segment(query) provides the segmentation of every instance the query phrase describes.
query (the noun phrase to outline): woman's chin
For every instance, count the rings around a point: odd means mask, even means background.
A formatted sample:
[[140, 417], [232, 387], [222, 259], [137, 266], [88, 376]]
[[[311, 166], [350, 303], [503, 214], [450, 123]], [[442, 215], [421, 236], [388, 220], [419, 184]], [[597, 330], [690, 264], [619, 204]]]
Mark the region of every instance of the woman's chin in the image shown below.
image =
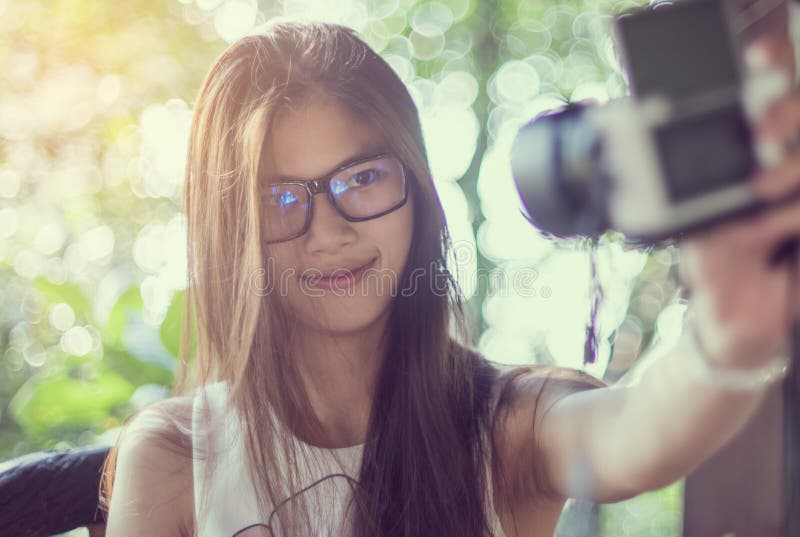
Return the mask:
[[342, 334], [359, 332], [373, 327], [385, 318], [390, 304], [375, 297], [326, 297], [322, 299], [313, 300], [311, 306], [304, 304], [297, 316], [300, 322], [310, 328], [326, 332]]

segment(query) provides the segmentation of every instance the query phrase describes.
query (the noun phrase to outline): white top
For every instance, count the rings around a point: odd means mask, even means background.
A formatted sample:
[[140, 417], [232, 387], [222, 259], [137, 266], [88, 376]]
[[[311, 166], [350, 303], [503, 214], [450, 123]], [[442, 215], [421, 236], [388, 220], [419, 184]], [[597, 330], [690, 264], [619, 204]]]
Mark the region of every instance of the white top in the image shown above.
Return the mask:
[[[219, 458], [213, 472], [207, 481], [204, 455], [199, 455], [207, 452], [207, 438], [203, 432], [203, 399], [199, 389], [193, 401], [192, 440], [194, 449], [193, 466], [196, 530], [197, 537], [286, 537], [279, 527], [279, 519], [274, 508], [266, 521], [259, 513], [255, 490], [248, 470], [242, 422], [230, 413], [212, 443]], [[299, 492], [286, 495], [288, 499], [278, 503], [278, 510], [296, 507], [309, 511], [314, 534], [291, 537], [345, 537], [350, 534], [349, 525], [351, 521], [347, 510], [352, 494], [351, 486], [358, 477], [363, 446], [359, 445], [340, 449], [328, 449], [312, 446], [290, 435], [300, 464]], [[205, 386], [212, 417], [217, 416], [224, 407], [227, 395], [227, 383], [220, 382]], [[505, 537], [494, 510], [491, 491], [491, 469], [487, 463], [487, 499], [491, 518], [490, 523], [497, 537]], [[204, 514], [201, 520], [200, 501], [207, 488], [211, 487]]]

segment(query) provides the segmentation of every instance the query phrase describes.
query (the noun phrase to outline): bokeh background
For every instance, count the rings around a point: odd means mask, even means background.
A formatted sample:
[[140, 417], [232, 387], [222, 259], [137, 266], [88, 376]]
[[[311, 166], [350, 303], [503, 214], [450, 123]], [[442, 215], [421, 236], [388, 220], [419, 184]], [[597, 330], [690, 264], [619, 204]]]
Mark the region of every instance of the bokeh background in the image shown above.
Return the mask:
[[[600, 103], [626, 93], [610, 28], [613, 14], [648, 2], [604, 0], [316, 0], [257, 1], [253, 0], [0, 0], [0, 462], [33, 451], [112, 443], [121, 424], [136, 410], [167, 396], [176, 364], [182, 295], [186, 282], [184, 232], [181, 197], [191, 109], [205, 72], [228, 44], [273, 16], [310, 16], [352, 26], [386, 59], [406, 83], [418, 104], [436, 184], [456, 246], [451, 263], [478, 319], [479, 348], [491, 359], [503, 362], [550, 362], [583, 369], [610, 382], [634, 378], [658, 345], [671, 342], [679, 332], [683, 307], [678, 301], [675, 248], [632, 250], [613, 234], [604, 236], [594, 255], [600, 289], [595, 287], [587, 245], [546, 240], [521, 217], [510, 173], [509, 148], [517, 128], [531, 117], [571, 100], [594, 99]], [[558, 534], [567, 537], [576, 523], [593, 525], [595, 536], [678, 536], [682, 517], [682, 482], [628, 501], [602, 506], [568, 504]], [[598, 313], [599, 353], [594, 363], [583, 365], [587, 321], [595, 293], [602, 293]]]

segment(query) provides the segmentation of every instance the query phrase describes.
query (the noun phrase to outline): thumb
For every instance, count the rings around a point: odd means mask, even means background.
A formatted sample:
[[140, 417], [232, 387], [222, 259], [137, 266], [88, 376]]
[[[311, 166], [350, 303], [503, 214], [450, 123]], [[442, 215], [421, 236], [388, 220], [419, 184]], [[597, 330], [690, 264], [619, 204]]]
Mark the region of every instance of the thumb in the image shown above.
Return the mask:
[[762, 38], [751, 43], [744, 51], [744, 84], [743, 93], [744, 103], [751, 121], [756, 122], [766, 116], [770, 106], [780, 98], [788, 94], [793, 85], [794, 71], [787, 66], [780, 58], [779, 47], [772, 38]]
[[773, 31], [762, 35], [748, 42], [744, 49], [744, 63], [748, 72], [775, 69], [783, 71], [793, 84], [797, 75], [794, 46], [791, 37], [788, 32]]

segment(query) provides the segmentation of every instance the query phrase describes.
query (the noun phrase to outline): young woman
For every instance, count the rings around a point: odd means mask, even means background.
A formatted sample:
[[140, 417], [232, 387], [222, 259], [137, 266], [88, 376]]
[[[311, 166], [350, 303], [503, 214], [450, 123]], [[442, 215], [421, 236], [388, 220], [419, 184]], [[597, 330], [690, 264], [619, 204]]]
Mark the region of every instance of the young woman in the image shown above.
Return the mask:
[[[321, 23], [279, 22], [234, 43], [210, 69], [197, 99], [192, 125], [185, 194], [190, 269], [185, 326], [193, 322], [194, 344], [185, 330], [183, 356], [194, 355], [192, 383], [201, 389], [164, 401], [134, 417], [110, 459], [108, 536], [436, 536], [551, 537], [565, 499], [575, 497], [610, 503], [671, 483], [689, 472], [736, 433], [761, 401], [767, 383], [745, 389], [715, 384], [696, 372], [695, 364], [746, 371], [770, 363], [788, 337], [788, 310], [797, 306], [787, 269], [768, 269], [763, 262], [779, 242], [800, 232], [798, 204], [717, 229], [685, 245], [686, 273], [697, 306], [696, 327], [707, 354], [700, 356], [689, 338], [649, 369], [636, 387], [611, 389], [576, 370], [540, 367], [504, 369], [489, 363], [471, 347], [457, 286], [445, 267], [450, 239], [427, 162], [417, 111], [403, 83], [386, 63], [347, 28]], [[800, 185], [796, 155], [753, 182], [766, 197], [781, 196]], [[783, 123], [764, 123], [775, 137], [785, 137], [800, 124], [800, 100], [788, 98], [779, 103]]]

